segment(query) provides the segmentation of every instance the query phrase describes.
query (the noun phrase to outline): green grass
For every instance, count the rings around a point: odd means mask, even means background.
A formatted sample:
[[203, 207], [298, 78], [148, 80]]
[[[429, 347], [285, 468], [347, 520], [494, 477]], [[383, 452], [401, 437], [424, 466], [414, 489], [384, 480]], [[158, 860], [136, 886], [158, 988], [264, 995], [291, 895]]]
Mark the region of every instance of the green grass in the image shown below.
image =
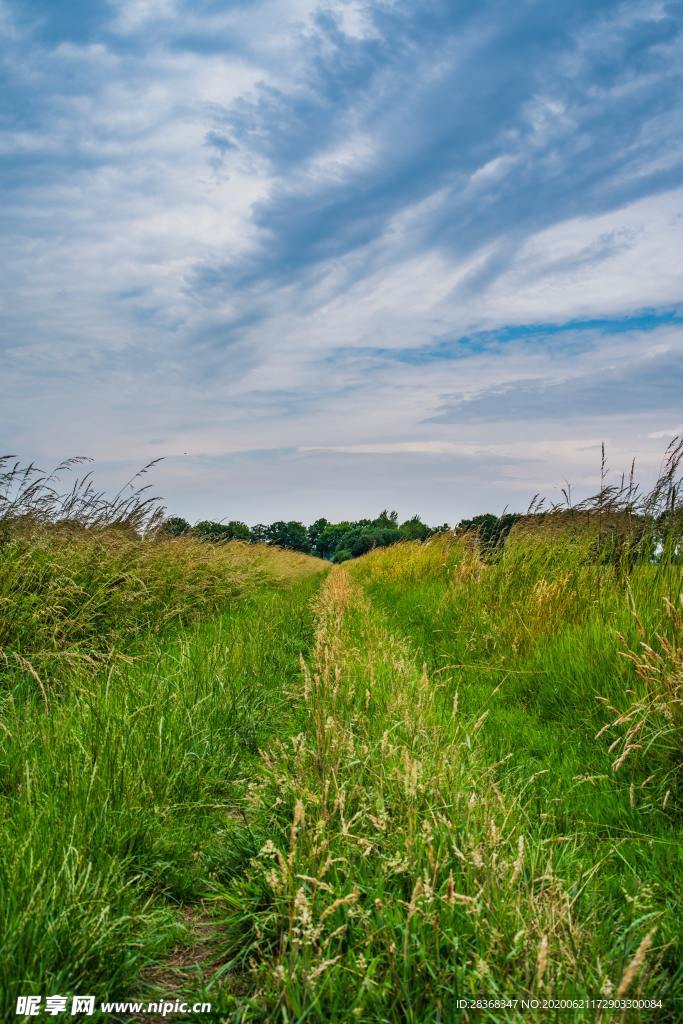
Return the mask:
[[[57, 523], [48, 493], [45, 516], [27, 517], [34, 491], [0, 525], [0, 1013], [13, 1020], [16, 995], [94, 993], [101, 999], [180, 997], [213, 1002], [216, 1019], [227, 1022], [438, 1024], [442, 1022], [559, 1019], [555, 1011], [485, 1008], [465, 1014], [458, 1000], [626, 997], [661, 1000], [661, 1009], [628, 1011], [624, 1020], [677, 1021], [681, 1014], [680, 800], [683, 646], [680, 564], [668, 556], [656, 564], [620, 546], [618, 517], [607, 555], [597, 546], [591, 516], [517, 524], [502, 551], [483, 551], [473, 537], [442, 536], [374, 552], [324, 576], [318, 560], [252, 545], [213, 546], [137, 532], [95, 500], [85, 486], [79, 523]], [[615, 1019], [613, 1013], [563, 1010], [561, 1020]]]
[[318, 582], [311, 576], [284, 589], [260, 588], [219, 617], [150, 643], [137, 661], [116, 660], [103, 671], [73, 670], [48, 712], [30, 677], [23, 677], [2, 699], [1, 767], [3, 816], [0, 825], [0, 982], [5, 1018], [13, 1016], [16, 994], [94, 992], [103, 998], [136, 997], [141, 992], [141, 972], [163, 962], [174, 944], [188, 940], [178, 907], [197, 904], [230, 870], [237, 853], [230, 836], [242, 802], [243, 778], [252, 772], [258, 749], [284, 727], [290, 715], [285, 688], [297, 673], [300, 652], [306, 648], [310, 631], [310, 597]]
[[[250, 806], [251, 835], [260, 836], [261, 850], [223, 892], [229, 957], [253, 978], [230, 1012], [239, 1020], [437, 1022], [463, 1019], [458, 997], [583, 999], [618, 995], [662, 1000], [656, 1020], [678, 1020], [681, 845], [676, 769], [680, 748], [680, 621], [663, 603], [680, 589], [680, 568], [641, 566], [628, 579], [556, 540], [552, 553], [512, 543], [504, 559], [485, 565], [467, 545], [441, 541], [376, 552], [331, 576], [318, 605], [318, 638], [300, 693], [305, 725], [297, 739], [272, 748]], [[639, 652], [642, 639], [651, 642], [659, 677], [641, 677], [624, 653]], [[605, 696], [618, 711], [640, 708], [638, 716], [595, 738], [600, 729], [618, 716], [597, 698]], [[632, 749], [615, 770], [627, 729], [642, 718], [640, 749]], [[481, 1010], [476, 1020], [521, 1019], [520, 1011]], [[628, 1019], [652, 1019], [652, 1011], [632, 1011]], [[562, 1018], [584, 1019], [592, 1014], [579, 1010]], [[548, 1019], [541, 1011], [524, 1019]]]
[[78, 664], [91, 670], [107, 662], [113, 653], [136, 643], [143, 645], [172, 625], [210, 616], [259, 585], [283, 583], [314, 571], [319, 561], [296, 553], [236, 542], [215, 546], [190, 538], [173, 539], [153, 534], [144, 539], [125, 527], [85, 528], [77, 523], [58, 524], [23, 522], [10, 526], [0, 518], [0, 682], [15, 680], [18, 670], [31, 677], [46, 701]]

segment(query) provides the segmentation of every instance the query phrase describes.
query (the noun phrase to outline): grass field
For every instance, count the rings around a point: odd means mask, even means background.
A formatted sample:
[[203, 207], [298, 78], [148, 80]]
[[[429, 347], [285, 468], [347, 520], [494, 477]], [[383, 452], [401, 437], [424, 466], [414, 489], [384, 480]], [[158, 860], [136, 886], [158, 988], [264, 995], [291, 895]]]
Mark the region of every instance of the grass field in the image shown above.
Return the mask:
[[[211, 1001], [214, 1019], [235, 1022], [428, 1022], [526, 1020], [681, 1020], [680, 781], [682, 654], [681, 566], [676, 558], [599, 558], [590, 530], [514, 528], [502, 550], [486, 553], [473, 537], [445, 535], [383, 549], [333, 569], [313, 558], [256, 546], [142, 538], [118, 524], [23, 522], [6, 523], [0, 543], [0, 987], [4, 1019], [13, 1019], [18, 994], [94, 993], [101, 999]], [[543, 1000], [661, 1000], [655, 1009], [543, 1009]], [[464, 1010], [463, 999], [520, 1000], [520, 1004]], [[522, 998], [540, 1004], [522, 1012]]]

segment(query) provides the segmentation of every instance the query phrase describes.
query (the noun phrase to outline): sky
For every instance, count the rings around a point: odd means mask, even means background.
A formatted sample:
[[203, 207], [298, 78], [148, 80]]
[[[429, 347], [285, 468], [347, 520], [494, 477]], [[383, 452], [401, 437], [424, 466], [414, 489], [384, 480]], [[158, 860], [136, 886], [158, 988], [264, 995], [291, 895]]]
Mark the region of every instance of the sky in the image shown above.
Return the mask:
[[635, 463], [647, 483], [683, 421], [683, 6], [666, 0], [472, 0], [0, 0], [0, 448], [48, 468], [66, 456], [93, 456], [97, 482], [114, 487], [151, 459], [162, 458], [149, 478], [172, 512], [186, 517], [259, 521], [367, 516], [387, 507], [440, 524], [485, 511], [524, 510], [537, 491], [555, 499], [568, 480], [577, 497], [597, 490], [602, 442], [615, 473]]

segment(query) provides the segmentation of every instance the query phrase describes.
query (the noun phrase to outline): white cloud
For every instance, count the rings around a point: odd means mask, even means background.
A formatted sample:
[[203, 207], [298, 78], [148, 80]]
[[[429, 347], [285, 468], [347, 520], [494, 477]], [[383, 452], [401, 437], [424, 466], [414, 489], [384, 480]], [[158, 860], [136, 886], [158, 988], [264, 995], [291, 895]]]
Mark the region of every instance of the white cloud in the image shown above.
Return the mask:
[[[349, 508], [384, 487], [387, 499], [442, 520], [477, 509], [477, 500], [499, 502], [555, 487], [566, 477], [592, 488], [602, 439], [621, 469], [638, 453], [646, 473], [653, 472], [668, 436], [655, 402], [639, 411], [610, 407], [578, 421], [562, 407], [547, 421], [532, 420], [522, 405], [504, 420], [435, 422], [448, 403], [540, 385], [549, 388], [593, 378], [608, 386], [622, 368], [658, 354], [682, 351], [679, 326], [614, 334], [587, 331], [458, 349], [459, 359], [442, 357], [461, 335], [519, 325], [626, 316], [646, 307], [669, 308], [680, 302], [683, 190], [666, 178], [641, 199], [626, 190], [622, 202], [583, 183], [572, 202], [557, 203], [549, 191], [517, 221], [514, 208], [549, 180], [569, 190], [566, 161], [580, 158], [585, 112], [647, 87], [653, 72], [629, 71], [628, 80], [572, 92], [561, 77], [571, 61], [578, 81], [596, 57], [589, 33], [579, 33], [546, 82], [534, 81], [495, 138], [482, 137], [446, 89], [454, 62], [452, 38], [397, 68], [390, 62], [354, 94], [355, 78], [321, 56], [339, 57], [337, 33], [325, 38], [315, 20], [316, 0], [269, 0], [207, 14], [164, 0], [119, 4], [114, 28], [122, 42], [31, 43], [6, 57], [18, 88], [37, 94], [41, 115], [20, 121], [0, 133], [0, 151], [23, 163], [5, 216], [0, 301], [4, 323], [3, 423], [10, 446], [47, 460], [83, 450], [116, 464], [166, 455], [158, 479], [184, 512], [189, 488], [198, 514], [222, 515], [247, 470], [254, 489], [241, 514], [261, 517], [255, 506], [277, 487], [301, 491], [281, 506], [303, 516], [315, 499], [315, 481]], [[654, 103], [616, 176], [597, 161], [595, 175], [619, 185], [674, 167], [678, 152], [667, 115]], [[298, 161], [289, 154], [290, 137], [315, 90], [320, 65], [345, 97], [328, 108], [333, 130]], [[352, 1], [328, 5], [338, 16], [351, 67], [364, 66], [362, 45], [371, 39], [377, 64], [387, 40], [376, 35], [370, 7]], [[457, 57], [469, 76], [468, 49], [496, 38], [497, 27], [476, 21], [463, 31]], [[436, 106], [463, 134], [463, 163], [447, 139], [423, 123]], [[358, 241], [315, 249], [334, 224], [338, 204], [348, 213], [336, 226]], [[230, 113], [237, 106], [246, 122], [245, 135], [232, 144]], [[180, 33], [205, 40], [205, 50], [174, 42]], [[223, 459], [229, 464], [220, 483], [205, 467]], [[12, 35], [6, 5], [0, 4], [0, 30]], [[414, 160], [415, 188], [409, 184], [403, 150]], [[268, 452], [288, 449], [276, 471]], [[266, 105], [277, 89], [277, 115]], [[334, 489], [339, 472], [348, 496]]]
[[674, 437], [683, 436], [683, 424], [678, 425], [678, 426], [652, 432], [647, 435], [649, 439], [671, 441]]

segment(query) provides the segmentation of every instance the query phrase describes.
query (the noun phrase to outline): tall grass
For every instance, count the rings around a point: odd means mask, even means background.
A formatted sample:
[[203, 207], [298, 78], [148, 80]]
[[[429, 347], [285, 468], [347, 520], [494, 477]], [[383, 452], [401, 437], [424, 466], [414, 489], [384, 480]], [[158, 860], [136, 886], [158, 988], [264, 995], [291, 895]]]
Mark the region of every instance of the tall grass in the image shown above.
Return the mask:
[[[457, 1000], [463, 997], [496, 999], [608, 997], [619, 992], [665, 1000], [659, 1019], [676, 1019], [671, 1002], [675, 933], [672, 831], [657, 825], [651, 843], [585, 824], [583, 812], [555, 806], [558, 792], [578, 785], [565, 768], [550, 784], [526, 733], [512, 730], [513, 718], [498, 743], [506, 752], [495, 759], [486, 705], [468, 713], [456, 696], [465, 683], [424, 671], [409, 639], [393, 630], [339, 569], [329, 579], [318, 607], [319, 635], [304, 686], [307, 716], [301, 733], [270, 752], [260, 785], [252, 791], [251, 830], [261, 833], [247, 872], [231, 883], [223, 898], [233, 963], [251, 975], [251, 998], [241, 1010], [249, 1020], [447, 1021], [463, 1019]], [[493, 1008], [474, 1017], [492, 1021], [521, 1019], [521, 1010]], [[554, 739], [555, 750], [576, 741], [558, 725]], [[641, 833], [643, 820], [631, 812], [629, 829]], [[635, 960], [646, 938], [649, 956]]]
[[190, 941], [179, 905], [198, 903], [235, 855], [229, 839], [231, 815], [239, 813], [235, 783], [256, 757], [257, 748], [288, 719], [288, 708], [281, 689], [296, 671], [309, 634], [309, 602], [322, 563], [305, 555], [238, 543], [211, 547], [191, 538], [170, 539], [158, 531], [162, 508], [136, 481], [114, 497], [96, 490], [89, 475], [60, 490], [60, 475], [74, 466], [66, 462], [54, 475], [0, 461], [0, 1015], [13, 1020], [17, 994], [93, 992], [103, 998], [141, 995], [145, 975], [180, 941]]
[[140, 481], [160, 460], [154, 460], [142, 468], [115, 494], [96, 488], [91, 470], [71, 478], [71, 485], [64, 489], [62, 479], [67, 474], [90, 462], [88, 458], [78, 457], [65, 460], [49, 472], [43, 471], [33, 463], [24, 464], [13, 455], [0, 456], [0, 527], [6, 533], [8, 528], [20, 524], [42, 525], [60, 523], [92, 528], [117, 527], [141, 534], [150, 532], [162, 522], [164, 509], [158, 497], [150, 494], [150, 486]]
[[[627, 1019], [675, 1020], [680, 1016], [680, 921], [681, 571], [673, 522], [680, 511], [680, 491], [669, 461], [664, 484], [635, 504], [633, 481], [620, 488], [630, 507], [609, 503], [602, 488], [594, 504], [521, 521], [500, 551], [485, 551], [472, 536], [441, 537], [373, 552], [329, 576], [317, 606], [318, 636], [302, 680], [300, 733], [269, 750], [250, 800], [251, 862], [223, 891], [227, 955], [247, 979], [244, 996], [232, 998], [235, 1020], [407, 1022], [548, 1019], [548, 1014], [508, 1006], [463, 1013], [458, 998], [639, 998], [660, 1001], [656, 1009], [630, 1012]], [[612, 1012], [579, 1008], [562, 1018], [611, 1020]]]
[[237, 542], [211, 547], [192, 537], [170, 538], [155, 530], [163, 513], [155, 499], [146, 497], [146, 488], [109, 498], [94, 488], [89, 477], [78, 479], [69, 491], [60, 494], [55, 485], [59, 474], [41, 475], [31, 466], [21, 469], [14, 464], [0, 476], [0, 683], [22, 676], [40, 688], [47, 702], [49, 690], [77, 664], [102, 665], [107, 659], [173, 624], [219, 611], [231, 601], [265, 583], [285, 582], [316, 569], [320, 563], [304, 555]]
[[[653, 1010], [628, 1012], [627, 1020], [680, 1020], [680, 964], [681, 536], [680, 447], [673, 446], [655, 490], [642, 496], [631, 477], [611, 489], [604, 478], [595, 499], [523, 518], [494, 551], [470, 535], [450, 535], [376, 551], [327, 575], [318, 594], [317, 560], [239, 544], [220, 547], [158, 536], [151, 504], [132, 521], [51, 498], [47, 481], [32, 492], [14, 473], [0, 550], [0, 795], [0, 984], [8, 1017], [17, 992], [91, 991], [113, 998], [200, 992], [218, 1007], [220, 1020], [239, 1022], [385, 1022], [389, 1024], [548, 1019], [542, 1011], [494, 1007], [464, 1012], [458, 999], [639, 998], [662, 1002]], [[192, 963], [192, 917], [210, 929], [206, 964]], [[612, 1020], [612, 1011], [575, 1009], [562, 1018]]]
[[[310, 575], [286, 588], [260, 588], [208, 622], [148, 641], [135, 660], [116, 659], [101, 669], [73, 663], [64, 692], [51, 697], [48, 715], [38, 693], [16, 686], [0, 697], [0, 802], [0, 1019], [13, 1019], [17, 994], [91, 992], [101, 998], [137, 998], [145, 993], [144, 975], [168, 959], [174, 946], [193, 941], [180, 907], [199, 903], [240, 857], [231, 838], [235, 818], [240, 818], [240, 778], [252, 772], [258, 750], [289, 721], [288, 703], [282, 687], [297, 673], [300, 653], [308, 643], [310, 597], [317, 580]], [[196, 992], [198, 965], [192, 973]]]

